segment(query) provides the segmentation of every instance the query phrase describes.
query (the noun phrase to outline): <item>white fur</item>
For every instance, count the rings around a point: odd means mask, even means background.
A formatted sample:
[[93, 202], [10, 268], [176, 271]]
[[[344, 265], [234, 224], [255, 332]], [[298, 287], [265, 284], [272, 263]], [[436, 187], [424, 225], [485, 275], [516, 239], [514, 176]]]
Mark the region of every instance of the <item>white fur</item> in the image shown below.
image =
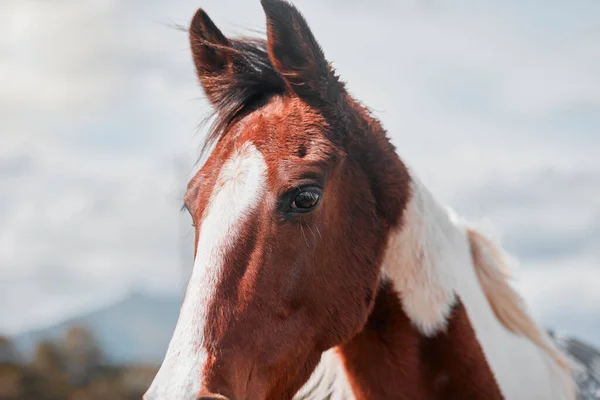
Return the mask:
[[549, 355], [526, 338], [511, 333], [498, 321], [483, 292], [475, 272], [466, 231], [446, 209], [438, 204], [426, 188], [415, 179], [412, 188], [412, 196], [401, 228], [391, 238], [383, 269], [401, 293], [401, 300], [409, 318], [424, 334], [429, 335], [444, 329], [453, 303], [453, 294], [457, 295], [464, 305], [479, 342], [504, 397], [509, 400], [552, 399], [572, 399], [573, 395], [564, 372]]
[[192, 273], [176, 327], [164, 361], [157, 375], [145, 396], [147, 400], [194, 400], [202, 385], [201, 378], [202, 369], [207, 359], [203, 337], [206, 321], [207, 306], [211, 301], [217, 283], [224, 267], [223, 260], [228, 248], [234, 244], [244, 217], [257, 205], [265, 184], [267, 167], [262, 155], [249, 141], [241, 147], [222, 167], [205, 212], [205, 217], [201, 224], [196, 257]]
[[453, 236], [454, 226], [447, 221], [443, 224], [445, 215], [444, 210], [430, 207], [434, 201], [430, 193], [422, 189], [420, 182], [414, 180], [411, 189], [411, 197], [404, 214], [404, 218], [399, 229], [391, 235], [383, 265], [383, 270], [403, 296], [403, 307], [409, 318], [425, 335], [432, 335], [444, 328], [450, 312], [455, 302], [453, 275], [449, 268], [439, 268], [440, 264], [457, 245], [456, 240]]
[[344, 368], [338, 354], [334, 348], [323, 353], [320, 361], [309, 379], [295, 395], [293, 400], [321, 400], [325, 399], [334, 400], [352, 400], [354, 397]]

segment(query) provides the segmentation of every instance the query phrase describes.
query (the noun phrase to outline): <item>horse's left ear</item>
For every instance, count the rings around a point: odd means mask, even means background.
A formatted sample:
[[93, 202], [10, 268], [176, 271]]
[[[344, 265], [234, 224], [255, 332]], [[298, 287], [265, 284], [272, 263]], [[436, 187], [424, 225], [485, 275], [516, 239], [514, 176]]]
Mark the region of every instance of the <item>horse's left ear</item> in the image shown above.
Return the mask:
[[189, 36], [193, 59], [198, 77], [208, 100], [217, 107], [226, 95], [229, 89], [235, 85], [235, 77], [233, 73], [233, 50], [230, 42], [217, 27], [203, 9], [198, 9], [192, 20], [189, 30]]
[[328, 96], [328, 88], [337, 80], [318, 43], [301, 13], [291, 4], [284, 0], [260, 0], [267, 17], [267, 41], [269, 56], [274, 67], [283, 77], [291, 90], [301, 97], [318, 95], [323, 99]]

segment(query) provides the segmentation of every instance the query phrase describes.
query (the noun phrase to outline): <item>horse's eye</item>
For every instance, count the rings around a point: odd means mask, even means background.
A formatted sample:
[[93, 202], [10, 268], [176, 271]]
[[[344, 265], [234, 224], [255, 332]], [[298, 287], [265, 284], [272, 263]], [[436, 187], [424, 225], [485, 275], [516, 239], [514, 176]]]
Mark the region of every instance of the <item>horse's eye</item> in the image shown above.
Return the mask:
[[309, 187], [301, 190], [294, 198], [290, 208], [294, 212], [306, 212], [310, 211], [316, 207], [319, 203], [321, 198], [322, 192], [320, 188], [314, 187]]

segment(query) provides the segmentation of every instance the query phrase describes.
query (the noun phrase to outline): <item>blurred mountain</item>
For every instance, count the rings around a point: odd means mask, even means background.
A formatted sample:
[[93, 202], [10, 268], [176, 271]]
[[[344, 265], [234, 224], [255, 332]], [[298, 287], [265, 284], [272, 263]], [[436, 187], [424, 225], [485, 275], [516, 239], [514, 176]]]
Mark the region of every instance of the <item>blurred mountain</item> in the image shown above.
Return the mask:
[[31, 359], [36, 343], [42, 340], [53, 340], [63, 336], [70, 326], [85, 326], [93, 332], [105, 354], [108, 361], [119, 364], [146, 363], [161, 363], [177, 320], [182, 299], [175, 297], [163, 297], [140, 293], [133, 293], [116, 303], [81, 316], [73, 318], [49, 327], [20, 334], [12, 338], [15, 346], [21, 355], [27, 359]]
[[573, 364], [573, 369], [576, 382], [579, 389], [579, 394], [577, 400], [595, 400], [600, 399], [600, 350], [589, 345], [577, 339], [566, 337], [558, 337], [551, 335], [560, 349], [569, 355]]

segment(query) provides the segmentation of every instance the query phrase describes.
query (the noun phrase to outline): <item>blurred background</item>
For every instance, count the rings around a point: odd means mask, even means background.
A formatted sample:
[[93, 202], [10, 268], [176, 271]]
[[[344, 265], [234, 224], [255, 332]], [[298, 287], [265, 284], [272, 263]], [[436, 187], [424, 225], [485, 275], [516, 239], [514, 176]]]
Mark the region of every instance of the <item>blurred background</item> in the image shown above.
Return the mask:
[[[263, 33], [265, 18], [258, 0], [183, 0], [179, 1], [135, 0], [0, 0], [0, 337], [0, 398], [139, 398], [163, 358], [178, 312], [193, 258], [193, 231], [188, 216], [180, 211], [184, 189], [195, 170], [203, 133], [198, 127], [209, 109], [195, 78], [186, 34], [176, 27], [185, 26], [201, 5], [227, 35]], [[514, 284], [521, 291], [535, 317], [549, 329], [600, 347], [600, 23], [600, 3], [596, 0], [546, 0], [485, 2], [424, 0], [296, 0], [328, 56], [356, 97], [370, 106], [385, 125], [400, 154], [438, 198], [501, 242], [519, 263]]]

